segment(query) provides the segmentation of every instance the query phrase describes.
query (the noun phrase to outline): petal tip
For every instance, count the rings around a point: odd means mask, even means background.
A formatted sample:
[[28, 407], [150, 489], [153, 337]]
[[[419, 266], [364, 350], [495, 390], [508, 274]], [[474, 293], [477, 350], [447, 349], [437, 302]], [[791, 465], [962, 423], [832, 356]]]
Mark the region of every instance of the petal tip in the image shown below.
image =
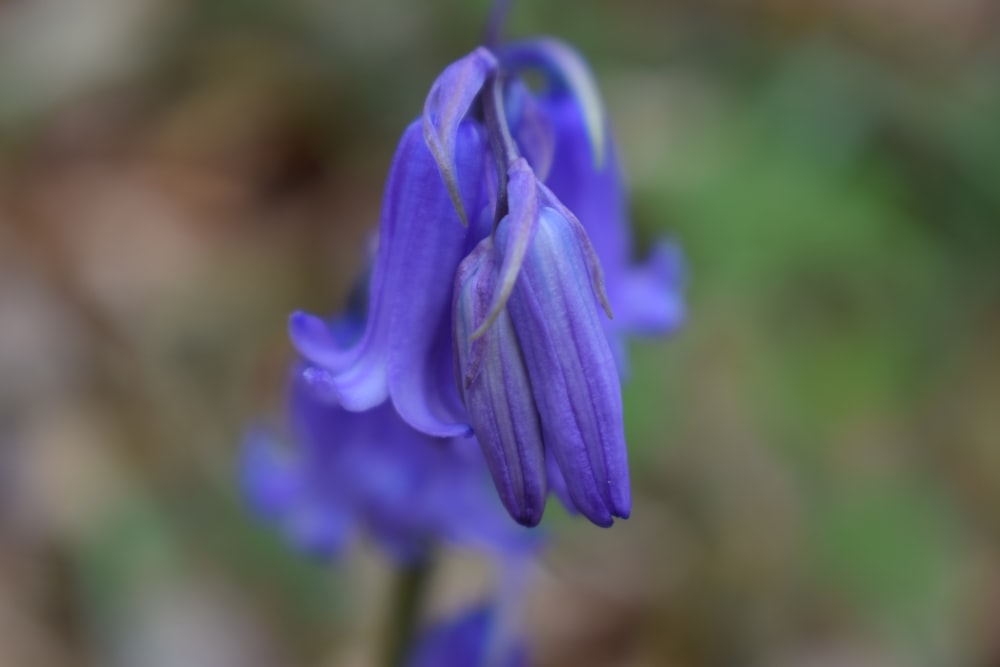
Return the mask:
[[304, 311], [298, 310], [291, 313], [288, 318], [288, 326], [290, 334], [294, 337], [311, 334], [315, 332], [316, 323], [319, 318]]
[[526, 528], [533, 528], [537, 527], [541, 520], [541, 515], [532, 515], [527, 514], [519, 516], [513, 516], [514, 520], [520, 525]]

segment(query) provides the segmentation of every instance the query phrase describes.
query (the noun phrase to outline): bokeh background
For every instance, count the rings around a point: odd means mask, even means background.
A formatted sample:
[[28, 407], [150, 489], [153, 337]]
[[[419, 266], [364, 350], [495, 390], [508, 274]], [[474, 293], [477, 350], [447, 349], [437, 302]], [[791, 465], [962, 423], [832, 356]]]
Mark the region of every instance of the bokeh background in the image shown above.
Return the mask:
[[[591, 60], [622, 144], [640, 248], [664, 232], [681, 242], [689, 263], [690, 324], [671, 340], [637, 344], [625, 402], [636, 499], [633, 519], [604, 532], [550, 509], [551, 545], [533, 569], [526, 615], [535, 663], [547, 666], [887, 667], [1000, 665], [1000, 5], [990, 0], [535, 0], [515, 4], [509, 35], [554, 34], [576, 44]], [[0, 664], [4, 667], [291, 667], [372, 665], [381, 642], [392, 568], [366, 546], [335, 567], [306, 561], [246, 512], [237, 493], [234, 460], [245, 423], [276, 411], [289, 348], [283, 327], [293, 308], [329, 312], [342, 303], [378, 214], [383, 179], [396, 141], [442, 66], [475, 47], [488, 6], [463, 0], [6, 0], [0, 3]], [[442, 553], [427, 614], [457, 606], [491, 588], [491, 568], [469, 554]]]

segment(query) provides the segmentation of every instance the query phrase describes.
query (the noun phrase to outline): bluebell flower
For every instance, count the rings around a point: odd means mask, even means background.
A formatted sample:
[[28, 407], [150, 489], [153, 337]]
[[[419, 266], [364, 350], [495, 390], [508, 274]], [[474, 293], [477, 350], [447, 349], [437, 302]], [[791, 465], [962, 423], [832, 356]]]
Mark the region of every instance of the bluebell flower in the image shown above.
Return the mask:
[[614, 516], [627, 517], [631, 509], [619, 379], [598, 306], [608, 308], [596, 255], [579, 221], [540, 186], [523, 158], [512, 163], [509, 172], [510, 213], [500, 221], [495, 235], [485, 238], [459, 267], [455, 300], [456, 363], [466, 404], [504, 504], [517, 520], [530, 526], [539, 522], [544, 506], [547, 449], [562, 473], [572, 505], [599, 526], [611, 525]]
[[[407, 563], [424, 557], [430, 547], [439, 542], [471, 547], [497, 553], [528, 552], [540, 543], [537, 536], [511, 523], [493, 493], [481, 452], [467, 439], [444, 439], [427, 436], [406, 425], [388, 402], [364, 412], [349, 412], [321, 393], [328, 372], [307, 364], [296, 364], [291, 374], [288, 404], [290, 443], [284, 443], [273, 430], [257, 428], [247, 433], [242, 454], [242, 484], [249, 503], [259, 514], [277, 524], [296, 548], [319, 557], [334, 557], [342, 553], [356, 535], [365, 531], [395, 560]], [[343, 318], [332, 323], [331, 329], [339, 339], [349, 327]]]
[[[635, 266], [617, 157], [594, 81], [581, 57], [560, 42], [539, 40], [491, 50], [481, 47], [446, 68], [431, 87], [421, 119], [407, 127], [397, 149], [385, 191], [363, 336], [346, 345], [323, 318], [298, 312], [289, 320], [292, 341], [324, 386], [325, 403], [344, 413], [395, 415], [405, 427], [426, 437], [477, 438], [504, 506], [519, 523], [537, 525], [550, 492], [600, 526], [630, 514], [630, 498], [620, 390], [626, 334], [666, 334], [683, 321], [680, 255], [674, 246], [658, 242], [644, 264]], [[531, 92], [517, 76], [525, 69], [539, 70], [546, 85], [540, 93]]]
[[478, 666], [503, 667], [526, 667], [528, 663], [526, 651], [522, 645], [507, 640], [494, 634], [497, 626], [496, 611], [487, 605], [469, 610], [447, 619], [430, 628], [419, 638], [406, 663], [406, 667], [474, 667]]

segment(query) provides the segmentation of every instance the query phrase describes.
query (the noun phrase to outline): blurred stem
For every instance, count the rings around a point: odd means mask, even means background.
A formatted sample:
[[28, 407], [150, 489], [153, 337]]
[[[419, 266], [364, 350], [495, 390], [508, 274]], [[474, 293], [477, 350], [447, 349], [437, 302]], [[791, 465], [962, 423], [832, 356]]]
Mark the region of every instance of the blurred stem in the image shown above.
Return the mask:
[[384, 667], [403, 667], [415, 636], [423, 598], [429, 582], [431, 567], [429, 559], [422, 559], [408, 566], [399, 573], [393, 593], [392, 607], [387, 632], [387, 648]]

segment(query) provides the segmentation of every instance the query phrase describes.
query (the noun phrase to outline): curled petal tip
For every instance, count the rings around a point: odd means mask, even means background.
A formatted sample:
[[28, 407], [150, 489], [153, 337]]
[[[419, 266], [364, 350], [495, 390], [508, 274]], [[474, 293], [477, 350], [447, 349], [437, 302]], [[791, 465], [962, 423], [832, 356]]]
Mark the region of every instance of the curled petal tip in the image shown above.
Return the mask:
[[317, 337], [325, 332], [325, 326], [320, 318], [303, 311], [295, 311], [289, 316], [288, 321], [289, 330], [294, 340], [308, 337], [312, 338]]
[[461, 196], [455, 159], [455, 143], [459, 125], [468, 112], [490, 73], [498, 67], [496, 57], [487, 49], [480, 47], [463, 58], [448, 66], [434, 83], [426, 99], [423, 114], [423, 137], [428, 148], [434, 157], [453, 204], [463, 225], [468, 227], [468, 216]]
[[296, 311], [289, 316], [288, 325], [289, 336], [293, 345], [302, 356], [312, 362], [326, 366], [336, 368], [343, 364], [350, 354], [339, 342], [332, 333], [326, 321], [319, 317], [303, 311]]
[[425, 117], [423, 135], [426, 143], [438, 164], [440, 174], [452, 203], [463, 227], [469, 227], [468, 216], [461, 197], [456, 169], [452, 159], [447, 156], [447, 150], [443, 145], [441, 139], [435, 135], [435, 130]]

